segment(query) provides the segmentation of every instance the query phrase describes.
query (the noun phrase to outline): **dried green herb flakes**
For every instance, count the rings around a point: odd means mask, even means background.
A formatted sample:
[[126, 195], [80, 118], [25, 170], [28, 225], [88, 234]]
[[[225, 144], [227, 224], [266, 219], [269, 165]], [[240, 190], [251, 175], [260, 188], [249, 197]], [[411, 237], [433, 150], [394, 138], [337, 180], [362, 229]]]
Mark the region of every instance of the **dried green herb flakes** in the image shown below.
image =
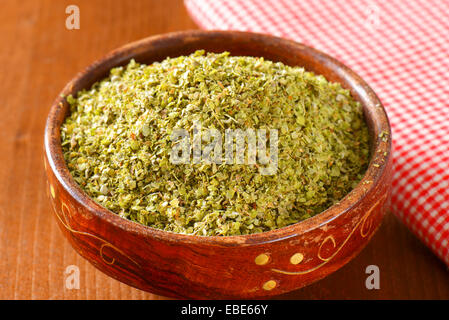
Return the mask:
[[[179, 233], [203, 235], [238, 235], [266, 231], [289, 225], [317, 214], [343, 198], [362, 178], [369, 160], [369, 136], [360, 105], [339, 85], [298, 67], [292, 67], [258, 58], [230, 56], [227, 52], [215, 54], [198, 51], [191, 55], [172, 58], [150, 65], [139, 64], [132, 60], [127, 66], [112, 69], [108, 78], [93, 85], [91, 89], [78, 92], [77, 98], [67, 97], [72, 112], [60, 129], [65, 160], [74, 179], [95, 201], [121, 216], [151, 227]], [[225, 129], [267, 128], [279, 130], [278, 169], [275, 175], [260, 175], [256, 165], [236, 164], [174, 164], [170, 162], [170, 153], [173, 143], [170, 136], [174, 128], [191, 129], [195, 121], [201, 123], [203, 128], [215, 128], [224, 133]]]

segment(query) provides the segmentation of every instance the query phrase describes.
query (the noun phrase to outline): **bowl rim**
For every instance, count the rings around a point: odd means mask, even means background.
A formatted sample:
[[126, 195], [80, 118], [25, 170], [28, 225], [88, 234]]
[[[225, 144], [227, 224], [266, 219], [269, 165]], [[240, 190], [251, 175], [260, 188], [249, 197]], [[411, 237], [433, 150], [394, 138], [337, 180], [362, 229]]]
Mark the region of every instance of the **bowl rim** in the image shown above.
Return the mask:
[[[208, 244], [226, 246], [233, 246], [263, 244], [290, 238], [322, 227], [357, 206], [375, 187], [379, 182], [386, 169], [391, 157], [391, 129], [387, 114], [379, 98], [363, 79], [342, 63], [327, 54], [298, 42], [265, 34], [239, 31], [219, 31], [188, 30], [152, 36], [126, 44], [110, 52], [106, 55], [92, 63], [70, 80], [52, 104], [47, 119], [44, 138], [44, 152], [50, 167], [57, 180], [71, 197], [80, 205], [106, 224], [111, 224], [125, 232], [170, 242], [194, 244]], [[78, 185], [71, 176], [63, 156], [59, 133], [58, 118], [66, 110], [63, 105], [66, 96], [71, 93], [75, 85], [93, 71], [108, 63], [118, 65], [123, 53], [142, 46], [148, 49], [151, 45], [160, 41], [187, 39], [195, 39], [203, 37], [228, 37], [231, 36], [242, 39], [250, 37], [252, 41], [257, 41], [270, 39], [287, 46], [312, 53], [318, 57], [320, 61], [325, 61], [329, 62], [349, 79], [357, 85], [356, 90], [360, 90], [360, 94], [368, 96], [372, 105], [362, 107], [372, 110], [371, 115], [377, 121], [380, 131], [388, 133], [387, 148], [381, 149], [381, 141], [377, 136], [372, 137], [371, 158], [367, 169], [361, 181], [340, 201], [327, 209], [305, 220], [281, 228], [263, 232], [245, 235], [219, 236], [204, 236], [176, 233], [143, 225], [139, 223], [123, 218], [95, 202]], [[380, 152], [385, 153], [382, 164], [374, 166], [374, 154]], [[368, 188], [364, 185], [367, 180], [371, 181]]]

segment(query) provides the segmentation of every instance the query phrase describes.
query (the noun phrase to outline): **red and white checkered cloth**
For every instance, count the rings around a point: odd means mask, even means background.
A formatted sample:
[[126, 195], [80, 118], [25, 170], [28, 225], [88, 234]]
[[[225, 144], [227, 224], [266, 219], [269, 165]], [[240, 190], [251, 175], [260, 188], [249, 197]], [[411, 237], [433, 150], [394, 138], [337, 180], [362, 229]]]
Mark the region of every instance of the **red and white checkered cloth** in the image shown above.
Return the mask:
[[203, 29], [240, 30], [267, 33], [301, 42], [323, 51], [340, 60], [364, 78], [376, 92], [386, 108], [392, 125], [394, 149], [394, 174], [392, 204], [392, 211], [449, 266], [449, 0], [397, 0], [389, 1], [359, 0], [339, 1], [287, 0], [185, 0], [185, 5], [195, 22]]

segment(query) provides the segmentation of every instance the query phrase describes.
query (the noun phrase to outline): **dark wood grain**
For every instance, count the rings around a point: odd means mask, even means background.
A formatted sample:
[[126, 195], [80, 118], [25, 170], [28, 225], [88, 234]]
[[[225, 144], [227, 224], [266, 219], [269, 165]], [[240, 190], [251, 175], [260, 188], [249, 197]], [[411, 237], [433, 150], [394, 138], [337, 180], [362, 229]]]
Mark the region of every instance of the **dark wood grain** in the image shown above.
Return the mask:
[[[0, 134], [0, 261], [0, 299], [158, 299], [162, 297], [140, 291], [118, 282], [98, 271], [76, 253], [62, 235], [58, 228], [45, 194], [46, 188], [42, 162], [42, 137], [46, 116], [54, 97], [77, 72], [112, 49], [124, 44], [150, 35], [179, 30], [195, 28], [180, 1], [76, 1], [81, 11], [81, 30], [65, 30], [65, 8], [73, 1], [27, 1], [3, 0], [0, 12], [0, 35], [3, 44], [0, 50], [0, 126], [2, 130]], [[347, 265], [323, 280], [302, 289], [279, 297], [291, 299], [368, 298], [426, 298], [449, 299], [449, 274], [445, 266], [392, 215], [388, 215], [378, 232], [362, 253]], [[379, 265], [381, 273], [381, 289], [369, 291], [365, 287], [365, 267], [371, 264]], [[64, 287], [65, 276], [64, 271], [69, 264], [80, 267], [81, 284], [79, 290], [69, 290]]]

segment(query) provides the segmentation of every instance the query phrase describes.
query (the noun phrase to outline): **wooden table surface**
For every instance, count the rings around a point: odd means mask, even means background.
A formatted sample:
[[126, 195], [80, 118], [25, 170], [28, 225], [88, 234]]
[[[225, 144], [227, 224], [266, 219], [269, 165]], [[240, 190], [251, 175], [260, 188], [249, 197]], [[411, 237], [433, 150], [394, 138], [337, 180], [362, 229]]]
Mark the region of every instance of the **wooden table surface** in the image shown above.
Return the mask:
[[[80, 70], [109, 51], [128, 42], [156, 34], [180, 30], [197, 28], [187, 14], [182, 1], [170, 0], [153, 1], [143, 0], [126, 1], [114, 0], [29, 0], [25, 1], [1, 0], [0, 21], [0, 142], [0, 299], [165, 299], [159, 296], [137, 290], [110, 278], [98, 271], [73, 250], [58, 228], [46, 195], [42, 148], [44, 126], [50, 104], [68, 80]], [[329, 277], [303, 289], [276, 298], [297, 299], [449, 299], [449, 273], [446, 267], [391, 214], [386, 217], [382, 226], [371, 242], [358, 257]], [[70, 3], [79, 6], [81, 22], [79, 30], [68, 30], [65, 26], [66, 15], [65, 10]], [[378, 265], [380, 272], [380, 290], [368, 290], [365, 286], [365, 268], [369, 265]], [[72, 264], [80, 268], [80, 289], [66, 289], [66, 268]]]

